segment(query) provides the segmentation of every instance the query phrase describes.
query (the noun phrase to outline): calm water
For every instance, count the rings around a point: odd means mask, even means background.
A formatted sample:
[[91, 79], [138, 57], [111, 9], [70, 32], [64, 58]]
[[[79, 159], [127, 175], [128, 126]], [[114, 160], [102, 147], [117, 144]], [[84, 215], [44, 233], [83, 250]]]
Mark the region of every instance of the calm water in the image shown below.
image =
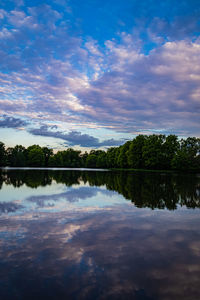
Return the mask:
[[98, 171], [42, 170], [4, 170], [0, 172], [0, 299], [135, 299], [139, 300], [168, 299], [200, 299], [200, 175], [189, 175], [154, 173], [141, 173]]

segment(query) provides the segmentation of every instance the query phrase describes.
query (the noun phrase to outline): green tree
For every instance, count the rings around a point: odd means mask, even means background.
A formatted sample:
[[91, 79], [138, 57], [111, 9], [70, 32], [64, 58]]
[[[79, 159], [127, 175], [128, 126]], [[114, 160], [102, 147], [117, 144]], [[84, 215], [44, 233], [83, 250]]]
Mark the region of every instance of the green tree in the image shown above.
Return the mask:
[[95, 168], [96, 167], [96, 163], [97, 159], [95, 154], [94, 153], [90, 153], [87, 158], [86, 161], [86, 167], [91, 168]]
[[200, 169], [199, 161], [200, 161], [199, 157], [200, 155], [200, 139], [198, 138], [193, 137], [189, 137], [185, 140], [181, 139], [180, 143], [180, 147], [179, 149], [174, 156], [171, 163], [173, 169], [184, 170], [195, 170]]
[[63, 166], [66, 167], [80, 167], [81, 165], [81, 157], [80, 155], [81, 151], [73, 150], [72, 148], [68, 148], [67, 150], [61, 152], [63, 161]]
[[86, 152], [82, 153], [84, 154], [80, 154], [81, 160], [81, 166], [86, 167], [86, 162], [88, 155], [88, 153]]
[[26, 148], [21, 145], [17, 145], [13, 148], [7, 148], [6, 152], [7, 156], [7, 162], [9, 166], [14, 167], [25, 167], [26, 165]]
[[167, 136], [165, 141], [163, 145], [163, 165], [164, 169], [171, 169], [171, 164], [173, 159], [177, 152], [180, 148], [180, 143], [179, 145], [178, 137], [175, 135], [170, 135], [168, 136]]
[[112, 147], [108, 149], [107, 152], [106, 161], [107, 161], [106, 163], [108, 168], [113, 168], [117, 167], [117, 160], [119, 149], [119, 147]]
[[143, 147], [147, 138], [147, 136], [143, 135], [138, 135], [131, 143], [129, 149], [127, 153], [128, 166], [131, 168], [135, 168], [137, 169], [144, 168], [143, 157]]
[[42, 147], [42, 149], [44, 156], [44, 166], [47, 167], [48, 167], [50, 157], [53, 155], [53, 150], [46, 147]]
[[117, 165], [121, 168], [127, 168], [128, 166], [128, 153], [131, 142], [129, 141], [127, 142], [123, 145], [118, 148], [118, 150]]
[[6, 164], [6, 154], [5, 147], [4, 143], [0, 142], [0, 166], [5, 166]]
[[163, 154], [163, 149], [164, 151], [163, 145], [165, 141], [165, 135], [154, 135], [156, 134], [148, 136], [145, 140], [144, 145], [142, 149], [142, 158], [144, 161], [144, 166], [148, 169], [162, 169], [164, 165], [164, 162], [165, 158]]
[[104, 151], [102, 151], [102, 152], [98, 154], [96, 163], [96, 167], [99, 168], [106, 168], [107, 166], [106, 156], [106, 152]]
[[57, 153], [52, 156], [50, 156], [49, 161], [49, 166], [52, 167], [63, 167], [63, 160], [62, 153], [63, 152], [59, 151]]
[[43, 152], [42, 148], [38, 145], [32, 145], [27, 148], [28, 165], [28, 166], [35, 167], [40, 167], [44, 166], [45, 158], [44, 152]]

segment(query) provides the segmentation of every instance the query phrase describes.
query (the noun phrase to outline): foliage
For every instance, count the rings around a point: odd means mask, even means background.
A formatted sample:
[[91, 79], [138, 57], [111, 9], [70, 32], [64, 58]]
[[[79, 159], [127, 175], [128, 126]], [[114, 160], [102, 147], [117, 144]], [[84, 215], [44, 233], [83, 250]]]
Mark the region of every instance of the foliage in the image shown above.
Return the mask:
[[4, 143], [0, 142], [0, 166], [2, 166], [6, 165], [6, 154], [5, 147]]
[[44, 166], [47, 167], [48, 166], [50, 157], [53, 155], [53, 150], [46, 147], [43, 147], [42, 150], [44, 154]]
[[144, 142], [144, 146], [142, 148], [142, 158], [144, 162], [144, 167], [148, 169], [163, 169], [164, 161], [164, 157], [163, 153], [164, 148], [163, 145], [165, 140], [165, 136], [163, 135], [155, 135], [155, 134], [147, 137]]
[[8, 165], [12, 167], [25, 167], [26, 165], [26, 159], [27, 153], [26, 148], [20, 145], [17, 145], [13, 148], [11, 148], [11, 147], [6, 150], [7, 160]]
[[190, 137], [185, 140], [183, 138], [180, 142], [180, 147], [179, 149], [174, 156], [171, 163], [173, 169], [186, 170], [192, 170], [199, 169], [200, 155], [200, 139], [194, 137]]
[[138, 135], [131, 141], [127, 141], [125, 144], [118, 147], [110, 147], [107, 151], [99, 150], [92, 150], [89, 152], [82, 153], [71, 148], [53, 153], [53, 150], [46, 147], [41, 147], [38, 145], [33, 145], [27, 148], [17, 144], [14, 148], [7, 148], [5, 151], [5, 145], [0, 142], [0, 166], [23, 167], [27, 166], [34, 167], [61, 167], [74, 168], [78, 167], [97, 168], [117, 168], [131, 169], [179, 170], [200, 170], [200, 139], [195, 137], [189, 137], [185, 139], [178, 140], [177, 135], [157, 135]]
[[129, 149], [127, 153], [128, 164], [130, 168], [135, 168], [137, 169], [144, 168], [144, 164], [142, 156], [143, 154], [143, 149], [142, 151], [145, 142], [147, 138], [147, 136], [143, 135], [138, 135], [131, 143]]
[[128, 158], [127, 156], [131, 142], [129, 141], [127, 142], [123, 145], [119, 147], [118, 157], [117, 161], [117, 165], [121, 168], [128, 168], [129, 164], [128, 166]]
[[39, 145], [32, 145], [27, 148], [27, 160], [28, 166], [35, 167], [43, 167], [45, 162], [45, 157], [44, 153], [42, 149]]

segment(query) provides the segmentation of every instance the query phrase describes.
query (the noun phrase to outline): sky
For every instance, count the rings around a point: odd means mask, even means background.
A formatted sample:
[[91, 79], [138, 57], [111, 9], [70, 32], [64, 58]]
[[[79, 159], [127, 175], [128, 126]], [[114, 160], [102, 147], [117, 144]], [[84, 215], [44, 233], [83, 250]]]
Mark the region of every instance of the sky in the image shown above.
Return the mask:
[[20, 144], [27, 146], [37, 144], [59, 150], [68, 147], [84, 150], [118, 146], [140, 134], [175, 134], [180, 137], [200, 136], [200, 0], [141, 0], [51, 0], [44, 1], [40, 0], [0, 0], [0, 140], [10, 147]]

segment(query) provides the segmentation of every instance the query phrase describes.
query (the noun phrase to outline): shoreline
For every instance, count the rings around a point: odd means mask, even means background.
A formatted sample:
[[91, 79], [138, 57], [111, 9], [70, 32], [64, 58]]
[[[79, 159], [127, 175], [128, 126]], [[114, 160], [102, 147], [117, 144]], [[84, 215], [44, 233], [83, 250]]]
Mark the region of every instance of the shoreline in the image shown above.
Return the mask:
[[200, 175], [200, 170], [168, 170], [160, 169], [162, 170], [148, 169], [144, 169], [118, 168], [104, 168], [106, 169], [100, 168], [86, 168], [82, 167], [78, 168], [64, 167], [12, 167], [6, 166], [4, 167], [0, 167], [0, 170], [51, 170], [55, 171], [60, 170], [73, 171], [95, 171], [106, 172], [110, 171], [115, 172], [119, 171], [126, 172], [135, 172], [154, 173], [176, 173], [181, 174], [179, 173], [184, 173], [188, 174], [193, 173], [197, 174], [198, 172]]

